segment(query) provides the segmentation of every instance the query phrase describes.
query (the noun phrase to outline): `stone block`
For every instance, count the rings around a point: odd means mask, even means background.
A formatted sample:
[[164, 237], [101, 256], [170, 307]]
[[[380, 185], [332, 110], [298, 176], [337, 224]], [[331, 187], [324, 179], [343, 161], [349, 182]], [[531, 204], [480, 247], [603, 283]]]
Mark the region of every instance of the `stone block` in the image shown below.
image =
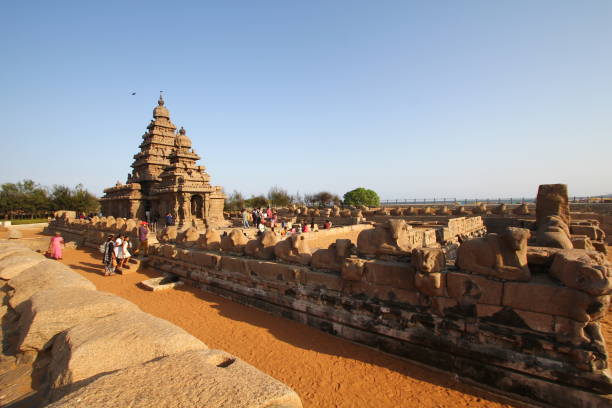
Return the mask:
[[61, 263], [53, 260], [46, 260], [25, 270], [9, 281], [9, 286], [13, 288], [14, 292], [9, 300], [10, 305], [16, 310], [21, 303], [40, 291], [53, 288], [78, 288], [90, 290], [96, 290], [95, 285], [88, 280]]
[[191, 350], [203, 350], [208, 348], [205, 344], [182, 329], [164, 320], [142, 312], [123, 312], [79, 324], [59, 334], [53, 341], [52, 358], [49, 368], [51, 385], [56, 389], [61, 388], [92, 377], [99, 374], [111, 372], [158, 358]]
[[313, 286], [322, 286], [330, 290], [338, 291], [342, 290], [342, 278], [338, 275], [329, 273], [319, 272], [315, 272], [311, 270], [305, 270], [304, 277], [305, 275], [305, 284]]
[[125, 369], [103, 376], [48, 406], [50, 408], [81, 408], [85, 405], [89, 408], [116, 407], [145, 408], [154, 407], [261, 408], [268, 407], [301, 408], [302, 405], [298, 395], [290, 388], [249, 365], [236, 357], [224, 352], [215, 350], [201, 350], [184, 352]]
[[550, 266], [552, 263], [555, 254], [562, 249], [557, 248], [545, 247], [537, 247], [527, 246], [527, 259], [529, 265], [535, 265]]
[[50, 346], [52, 338], [59, 333], [78, 324], [121, 312], [139, 312], [138, 307], [132, 303], [117, 296], [108, 293], [80, 288], [55, 288], [39, 291], [24, 302], [19, 310], [20, 314], [18, 328], [20, 337], [19, 344], [19, 349], [23, 351], [28, 350], [42, 350]]
[[344, 280], [353, 281], [361, 281], [364, 274], [365, 268], [366, 260], [358, 258], [346, 258], [342, 264], [341, 269], [341, 275]]
[[225, 255], [221, 257], [221, 270], [226, 271], [232, 273], [239, 273], [244, 275], [248, 275], [249, 271], [246, 264], [245, 259], [239, 257], [227, 256]]
[[1, 260], [7, 257], [19, 254], [20, 255], [24, 255], [31, 254], [33, 251], [28, 248], [24, 246], [19, 245], [12, 246], [14, 245], [8, 245], [1, 248], [0, 249], [0, 260]]
[[495, 306], [483, 304], [477, 304], [476, 307], [476, 313], [478, 318], [482, 318], [491, 317], [502, 310], [502, 306]]
[[299, 282], [304, 283], [305, 275], [306, 271], [310, 270], [307, 268], [301, 267], [294, 265], [283, 264], [274, 262], [254, 260], [246, 260], [247, 267], [253, 277], [260, 279], [272, 281], [293, 282]]
[[221, 265], [221, 256], [216, 254], [196, 251], [192, 251], [191, 257], [194, 264], [203, 266], [204, 267], [214, 269], [219, 269]]
[[366, 281], [376, 285], [381, 285], [416, 291], [415, 280], [415, 270], [413, 266], [407, 263], [379, 261], [372, 261], [365, 264], [365, 275]]
[[602, 233], [599, 233], [600, 229], [598, 226], [590, 225], [570, 225], [570, 230], [571, 234], [576, 235], [584, 235], [593, 240], [599, 240]]
[[443, 316], [447, 314], [448, 309], [451, 309], [457, 307], [458, 303], [455, 299], [444, 297], [431, 297], [431, 308], [434, 312], [436, 314]]
[[[167, 281], [167, 277], [158, 277], [156, 278], [152, 278], [141, 282], [140, 281], [138, 285], [142, 288], [149, 291], [158, 291], [169, 290], [184, 284], [181, 280], [171, 281]], [[178, 273], [181, 275], [185, 277], [185, 274]]]
[[19, 254], [6, 257], [0, 261], [0, 279], [8, 280], [15, 277], [25, 270], [46, 260], [44, 256], [34, 252], [29, 253], [31, 254]]
[[446, 273], [423, 273], [417, 272], [415, 275], [415, 285], [418, 290], [422, 293], [428, 296], [445, 296], [446, 292]]
[[529, 282], [505, 282], [504, 287], [503, 305], [518, 309], [540, 313], [563, 316], [579, 321], [585, 322], [590, 319], [587, 310], [591, 310], [598, 302], [597, 298], [590, 296], [583, 292], [577, 290], [564, 287], [554, 283], [550, 278], [544, 277], [540, 277], [540, 279]]
[[532, 312], [516, 309], [514, 311], [524, 322], [531, 330], [548, 333], [552, 333], [554, 330], [554, 316], [547, 314], [538, 313]]
[[503, 285], [501, 282], [492, 280], [482, 276], [462, 273], [458, 272], [449, 272], [447, 275], [447, 289], [449, 297], [458, 300], [463, 299], [469, 302], [471, 298], [473, 303], [493, 305], [501, 305], [502, 301]]

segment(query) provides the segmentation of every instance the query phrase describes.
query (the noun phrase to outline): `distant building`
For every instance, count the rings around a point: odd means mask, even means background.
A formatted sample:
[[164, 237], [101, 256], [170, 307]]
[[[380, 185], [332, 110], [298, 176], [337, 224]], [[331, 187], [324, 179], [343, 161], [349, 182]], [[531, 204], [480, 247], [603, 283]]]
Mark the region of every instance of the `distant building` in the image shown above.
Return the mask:
[[118, 182], [115, 186], [104, 190], [105, 195], [101, 199], [102, 212], [106, 216], [111, 215], [115, 217], [146, 219], [148, 210], [150, 219], [162, 219], [167, 213], [171, 213], [179, 225], [192, 222], [198, 225], [205, 224], [209, 226], [217, 224], [223, 220], [224, 195], [221, 187], [209, 184], [210, 177], [205, 171], [205, 167], [195, 164], [200, 158], [192, 148], [192, 143], [183, 127], [176, 133], [176, 127], [170, 119], [169, 111], [164, 105], [162, 95], [153, 111], [153, 117], [144, 134], [140, 146], [140, 152], [134, 155], [133, 170], [128, 177], [125, 185]]

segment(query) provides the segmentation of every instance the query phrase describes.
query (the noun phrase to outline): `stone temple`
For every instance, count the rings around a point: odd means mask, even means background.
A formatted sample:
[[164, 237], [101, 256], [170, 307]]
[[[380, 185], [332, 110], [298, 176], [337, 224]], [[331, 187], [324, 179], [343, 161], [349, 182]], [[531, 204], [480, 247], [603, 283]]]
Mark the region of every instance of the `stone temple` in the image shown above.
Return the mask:
[[106, 216], [155, 220], [164, 217], [167, 213], [171, 213], [180, 226], [190, 222], [196, 225], [212, 226], [222, 222], [225, 196], [221, 187], [210, 185], [210, 177], [206, 172], [204, 166], [195, 164], [201, 158], [195, 152], [184, 128], [176, 132], [176, 126], [172, 123], [168, 109], [164, 105], [164, 100], [161, 94], [157, 105], [153, 111], [153, 118], [142, 137], [143, 141], [140, 145], [140, 152], [134, 155], [133, 169], [125, 184], [118, 182], [115, 186], [104, 190], [105, 195], [101, 199], [102, 213]]

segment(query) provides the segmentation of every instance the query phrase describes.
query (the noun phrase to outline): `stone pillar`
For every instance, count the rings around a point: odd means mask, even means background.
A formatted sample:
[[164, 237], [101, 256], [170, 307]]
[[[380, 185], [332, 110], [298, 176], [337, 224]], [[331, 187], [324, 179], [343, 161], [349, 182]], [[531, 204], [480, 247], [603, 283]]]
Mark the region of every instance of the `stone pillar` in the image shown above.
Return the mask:
[[568, 189], [566, 184], [546, 184], [539, 186], [536, 202], [536, 224], [540, 225], [544, 218], [548, 216], [559, 216], [568, 226], [570, 223], [570, 215], [568, 193]]

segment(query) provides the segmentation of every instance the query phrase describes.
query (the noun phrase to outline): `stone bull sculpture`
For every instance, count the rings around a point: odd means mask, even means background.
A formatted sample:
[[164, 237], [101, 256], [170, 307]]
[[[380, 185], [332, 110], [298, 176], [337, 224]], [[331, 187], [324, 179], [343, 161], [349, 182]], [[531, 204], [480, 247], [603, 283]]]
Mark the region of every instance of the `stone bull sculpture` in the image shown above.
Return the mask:
[[270, 260], [274, 258], [274, 248], [278, 242], [278, 236], [274, 232], [267, 230], [256, 239], [248, 241], [245, 247], [245, 254], [260, 259]]
[[390, 255], [408, 255], [412, 248], [412, 244], [410, 240], [410, 234], [412, 227], [407, 224], [404, 220], [396, 219], [390, 219], [383, 224], [379, 224], [373, 229], [362, 231], [359, 235], [357, 241], [357, 245], [359, 253], [372, 256], [387, 254]]
[[480, 238], [475, 238], [464, 242], [458, 249], [456, 264], [460, 269], [473, 273], [507, 280], [524, 281], [530, 281], [531, 275], [527, 262], [527, 242], [531, 233], [526, 229], [510, 227], [500, 235], [492, 233]]
[[337, 239], [335, 243], [331, 244], [328, 249], [319, 249], [312, 254], [311, 265], [316, 268], [334, 271], [341, 271], [342, 264], [345, 259], [350, 256], [355, 247], [349, 239]]
[[287, 262], [296, 263], [307, 265], [310, 263], [312, 256], [310, 248], [302, 235], [292, 235], [292, 236], [276, 244], [274, 248], [274, 253], [276, 257]]

